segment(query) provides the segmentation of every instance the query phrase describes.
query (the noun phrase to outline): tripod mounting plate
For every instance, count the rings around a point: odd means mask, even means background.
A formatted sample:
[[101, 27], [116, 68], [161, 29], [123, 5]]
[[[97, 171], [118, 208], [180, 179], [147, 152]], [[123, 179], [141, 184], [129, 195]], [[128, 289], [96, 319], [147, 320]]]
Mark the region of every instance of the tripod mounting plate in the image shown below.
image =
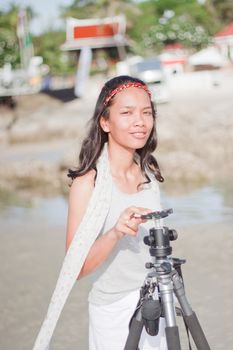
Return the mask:
[[148, 214], [144, 215], [141, 215], [141, 218], [146, 220], [155, 219], [160, 219], [166, 217], [170, 214], [173, 213], [173, 209], [171, 208], [169, 209], [164, 209], [166, 210], [152, 212]]

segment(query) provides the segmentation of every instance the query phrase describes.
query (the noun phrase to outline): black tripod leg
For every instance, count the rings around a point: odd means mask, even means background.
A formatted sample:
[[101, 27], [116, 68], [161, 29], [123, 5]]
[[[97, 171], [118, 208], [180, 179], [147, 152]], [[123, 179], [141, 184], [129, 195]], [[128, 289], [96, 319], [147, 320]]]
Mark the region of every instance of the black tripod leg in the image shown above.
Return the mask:
[[141, 312], [141, 306], [132, 320], [131, 323], [128, 336], [127, 339], [124, 349], [125, 350], [136, 350], [138, 349], [138, 345], [140, 340], [141, 334], [143, 327], [143, 322]]
[[178, 328], [177, 326], [174, 326], [170, 327], [166, 327], [165, 330], [166, 338], [167, 342], [167, 346], [168, 350], [181, 350], [180, 343], [179, 333]]
[[185, 321], [192, 335], [192, 337], [195, 343], [198, 350], [210, 350], [210, 348], [203, 331], [198, 320], [196, 315], [195, 312], [192, 312], [192, 314], [188, 316], [184, 316]]
[[209, 345], [202, 329], [196, 315], [191, 308], [189, 304], [185, 295], [185, 293], [182, 281], [178, 274], [177, 273], [173, 275], [173, 281], [174, 291], [177, 298], [180, 304], [181, 308], [183, 312], [185, 321], [195, 343], [198, 350], [210, 350], [210, 346]]

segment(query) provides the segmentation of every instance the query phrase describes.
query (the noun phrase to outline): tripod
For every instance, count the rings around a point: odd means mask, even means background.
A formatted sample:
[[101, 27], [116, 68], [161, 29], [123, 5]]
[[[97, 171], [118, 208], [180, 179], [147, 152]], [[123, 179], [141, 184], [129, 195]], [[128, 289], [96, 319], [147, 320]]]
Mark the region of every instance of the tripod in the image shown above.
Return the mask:
[[[170, 241], [176, 240], [178, 236], [177, 232], [161, 225], [161, 219], [172, 213], [172, 209], [167, 209], [159, 212], [155, 212], [142, 216], [143, 219], [154, 219], [154, 227], [149, 230], [149, 236], [145, 236], [144, 241], [146, 245], [150, 246], [149, 252], [155, 262], [146, 263], [146, 268], [153, 269], [147, 276], [141, 289], [139, 301], [130, 323], [128, 336], [124, 350], [139, 350], [138, 345], [144, 325], [148, 334], [154, 336], [158, 335], [160, 315], [165, 318], [165, 332], [168, 350], [181, 350], [181, 346], [178, 327], [176, 324], [176, 312], [174, 304], [174, 293], [179, 303], [187, 330], [189, 330], [196, 346], [198, 350], [211, 350], [195, 313], [191, 308], [186, 297], [181, 274], [181, 264], [185, 263], [185, 260], [169, 257], [172, 252]], [[155, 300], [154, 295], [156, 289], [158, 290], [159, 300]]]

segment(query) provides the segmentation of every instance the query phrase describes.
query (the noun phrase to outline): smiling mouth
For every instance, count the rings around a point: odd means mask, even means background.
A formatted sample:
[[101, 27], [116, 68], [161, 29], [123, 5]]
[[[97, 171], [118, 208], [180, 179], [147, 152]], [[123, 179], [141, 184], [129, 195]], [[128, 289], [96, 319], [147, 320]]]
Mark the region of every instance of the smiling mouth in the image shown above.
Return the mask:
[[147, 134], [146, 132], [134, 132], [130, 134], [132, 135], [132, 136], [139, 139], [145, 138]]

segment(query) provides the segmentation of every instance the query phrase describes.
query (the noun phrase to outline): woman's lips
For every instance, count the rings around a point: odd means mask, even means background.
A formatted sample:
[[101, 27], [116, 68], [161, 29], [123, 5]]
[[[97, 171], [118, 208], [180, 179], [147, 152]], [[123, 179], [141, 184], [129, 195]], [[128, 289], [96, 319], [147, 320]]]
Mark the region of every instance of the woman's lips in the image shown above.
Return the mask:
[[147, 133], [145, 132], [134, 132], [130, 133], [134, 138], [139, 139], [144, 139], [147, 135]]

